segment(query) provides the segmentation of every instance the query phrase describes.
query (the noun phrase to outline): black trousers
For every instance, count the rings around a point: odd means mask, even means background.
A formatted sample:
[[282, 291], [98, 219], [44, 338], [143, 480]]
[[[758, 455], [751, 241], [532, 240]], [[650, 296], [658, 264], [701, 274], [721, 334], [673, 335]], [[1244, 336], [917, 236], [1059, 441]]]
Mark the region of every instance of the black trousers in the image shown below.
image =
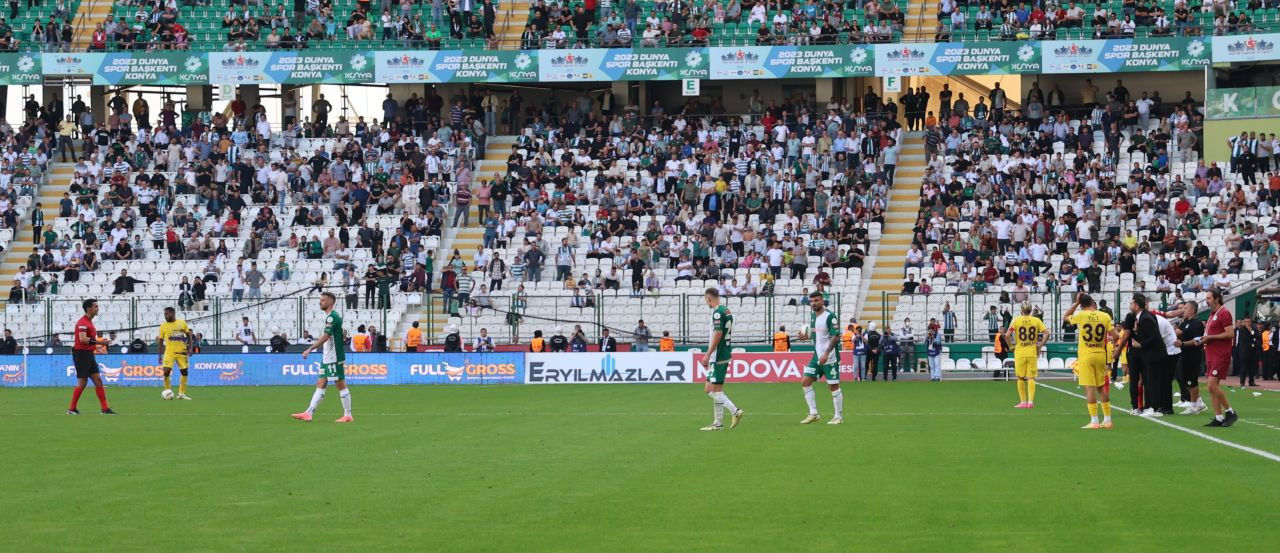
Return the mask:
[[1239, 378], [1240, 386], [1243, 387], [1247, 384], [1250, 385], [1255, 385], [1257, 370], [1257, 360], [1251, 355], [1233, 355], [1232, 361], [1235, 366], [1233, 368], [1236, 374]]
[[1145, 384], [1145, 365], [1136, 353], [1130, 355], [1126, 353], [1129, 357], [1128, 368], [1128, 373], [1130, 377], [1128, 386], [1131, 406], [1133, 410], [1141, 410], [1147, 408], [1143, 404], [1144, 397], [1142, 388]]
[[900, 355], [885, 355], [885, 365], [884, 378], [887, 382], [890, 378], [890, 373], [892, 373], [892, 379], [896, 381], [899, 368], [900, 359]]
[[1144, 361], [1144, 387], [1143, 398], [1148, 407], [1167, 414], [1173, 413], [1172, 388], [1175, 364], [1163, 351], [1155, 355], [1147, 355]]
[[1280, 366], [1276, 363], [1280, 357], [1280, 352], [1273, 349], [1264, 353], [1264, 361], [1262, 369], [1262, 376], [1264, 380], [1268, 380], [1276, 378], [1280, 375]]
[[867, 370], [870, 374], [872, 380], [875, 380], [878, 370], [880, 354], [876, 353], [869, 353], [867, 356]]

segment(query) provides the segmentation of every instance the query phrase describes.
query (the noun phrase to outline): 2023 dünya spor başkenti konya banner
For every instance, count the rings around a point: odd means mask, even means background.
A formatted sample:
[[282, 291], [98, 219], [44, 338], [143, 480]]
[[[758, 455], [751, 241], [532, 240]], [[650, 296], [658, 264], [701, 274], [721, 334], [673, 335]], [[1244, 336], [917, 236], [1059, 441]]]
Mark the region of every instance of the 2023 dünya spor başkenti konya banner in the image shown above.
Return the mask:
[[1149, 38], [1145, 39], [1050, 40], [1042, 42], [1043, 60], [1043, 74], [1066, 73], [1119, 72], [1140, 71], [1177, 71], [1203, 69], [1211, 64], [1215, 56], [1211, 55], [1210, 44], [1201, 38]]
[[[356, 385], [383, 384], [507, 384], [523, 383], [525, 362], [523, 353], [433, 353], [348, 354], [345, 364], [347, 381]], [[319, 353], [303, 360], [298, 353], [236, 355], [235, 354], [195, 354], [190, 360], [191, 385], [196, 386], [215, 386], [302, 385], [314, 383], [320, 368]], [[0, 387], [23, 387], [72, 386], [77, 381], [70, 355], [0, 356]], [[110, 386], [161, 386], [164, 373], [155, 354], [113, 354], [96, 356], [103, 380]]]
[[162, 85], [199, 85], [208, 83], [209, 71], [206, 54], [195, 52], [104, 52], [43, 54], [44, 74], [56, 75], [91, 76], [95, 85], [155, 84]]
[[879, 76], [933, 76], [979, 74], [1032, 74], [1041, 72], [1041, 45], [1033, 41], [986, 43], [880, 44], [875, 47], [875, 74]]
[[233, 84], [349, 84], [374, 82], [374, 52], [365, 50], [303, 50], [299, 51], [209, 53], [209, 82], [216, 85]]
[[705, 48], [630, 48], [626, 49], [573, 49], [540, 51], [537, 56], [538, 80], [548, 82], [638, 80], [706, 79], [710, 77], [708, 66], [707, 52]]
[[762, 79], [811, 77], [826, 78], [869, 76], [874, 73], [874, 57], [869, 45], [817, 45], [813, 46], [772, 46], [710, 47], [710, 79]]
[[374, 56], [374, 81], [381, 83], [434, 83], [457, 82], [538, 82], [539, 76], [537, 61], [538, 51], [475, 51], [452, 50], [448, 51], [377, 51]]

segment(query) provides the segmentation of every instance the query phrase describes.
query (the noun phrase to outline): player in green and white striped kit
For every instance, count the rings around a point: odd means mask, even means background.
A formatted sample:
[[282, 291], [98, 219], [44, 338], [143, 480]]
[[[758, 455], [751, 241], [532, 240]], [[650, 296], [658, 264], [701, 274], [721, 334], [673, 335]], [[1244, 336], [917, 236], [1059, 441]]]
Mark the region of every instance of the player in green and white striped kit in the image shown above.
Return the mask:
[[731, 348], [730, 343], [732, 335], [733, 317], [729, 309], [720, 303], [721, 299], [717, 288], [708, 288], [704, 295], [707, 305], [712, 309], [710, 341], [703, 362], [707, 370], [707, 378], [704, 390], [713, 400], [714, 423], [700, 429], [706, 431], [722, 430], [723, 426], [723, 409], [727, 408], [732, 416], [731, 428], [738, 426], [744, 414], [743, 410], [736, 407], [723, 391], [723, 387], [731, 358]]
[[827, 424], [835, 425], [843, 423], [843, 397], [839, 382], [839, 348], [840, 336], [839, 319], [836, 313], [826, 308], [823, 293], [815, 291], [809, 295], [813, 316], [809, 330], [803, 331], [799, 339], [807, 339], [810, 332], [814, 341], [814, 355], [803, 371], [802, 387], [809, 414], [800, 424], [810, 424], [820, 420], [815, 393], [812, 386], [820, 376], [826, 379], [831, 391], [834, 407], [834, 416]]
[[319, 305], [325, 314], [323, 329], [318, 339], [301, 354], [304, 361], [310, 352], [322, 348], [321, 374], [318, 376], [314, 393], [308, 408], [305, 412], [293, 414], [294, 419], [310, 422], [314, 412], [324, 398], [328, 381], [334, 381], [339, 392], [344, 412], [343, 416], [335, 421], [339, 423], [353, 422], [350, 393], [345, 382], [345, 348], [342, 316], [334, 309], [336, 298], [331, 292], [322, 292]]

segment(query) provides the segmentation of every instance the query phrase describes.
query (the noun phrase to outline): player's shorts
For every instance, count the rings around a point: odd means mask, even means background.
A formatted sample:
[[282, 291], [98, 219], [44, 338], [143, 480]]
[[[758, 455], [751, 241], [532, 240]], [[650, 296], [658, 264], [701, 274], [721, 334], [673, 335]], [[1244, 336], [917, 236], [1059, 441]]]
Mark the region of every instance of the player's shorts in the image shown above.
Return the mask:
[[171, 354], [167, 353], [163, 355], [161, 364], [162, 368], [172, 368], [175, 362], [180, 370], [186, 370], [189, 366], [189, 356], [186, 354]]
[[1081, 386], [1089, 386], [1100, 387], [1106, 385], [1108, 381], [1107, 358], [1102, 355], [1091, 355], [1093, 356], [1078, 357], [1076, 363], [1076, 371], [1078, 375], [1078, 381]]
[[[824, 378], [829, 384], [834, 384], [839, 383], [840, 376], [839, 369], [839, 362], [830, 362], [826, 364], [818, 364], [818, 356], [816, 352], [802, 372], [804, 376], [816, 379], [820, 376]], [[830, 356], [839, 359], [839, 353], [833, 351]]]
[[100, 372], [98, 364], [92, 351], [72, 349], [72, 356], [73, 362], [76, 372], [77, 378], [88, 378], [92, 375]]
[[1231, 357], [1229, 353], [1225, 355], [1206, 355], [1206, 373], [1207, 377], [1222, 380], [1228, 377], [1231, 364]]
[[1038, 375], [1038, 356], [1029, 355], [1027, 356], [1015, 356], [1015, 373], [1018, 378], [1028, 378], [1035, 379]]
[[722, 347], [716, 349], [712, 356], [712, 365], [707, 368], [706, 382], [719, 385], [725, 383], [726, 377], [732, 354], [731, 349], [727, 347]]
[[337, 362], [333, 363], [322, 363], [320, 378], [323, 378], [329, 381], [345, 381], [345, 370], [343, 362]]

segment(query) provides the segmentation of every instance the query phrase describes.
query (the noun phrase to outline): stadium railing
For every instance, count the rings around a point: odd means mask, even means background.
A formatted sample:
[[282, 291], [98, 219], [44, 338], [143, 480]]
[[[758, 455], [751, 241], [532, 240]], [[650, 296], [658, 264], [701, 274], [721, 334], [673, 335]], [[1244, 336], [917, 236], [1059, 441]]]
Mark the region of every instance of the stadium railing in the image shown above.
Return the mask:
[[[254, 346], [265, 346], [273, 334], [281, 333], [293, 344], [308, 331], [314, 335], [321, 316], [317, 300], [319, 293], [305, 287], [291, 295], [235, 300], [226, 296], [212, 297], [188, 306], [174, 298], [138, 297], [98, 297], [99, 313], [94, 324], [105, 337], [115, 333], [115, 346], [123, 346], [136, 338], [153, 345], [164, 307], [175, 307], [178, 318], [187, 321], [193, 332], [199, 333], [207, 345], [240, 345], [234, 334], [245, 316], [255, 336]], [[13, 330], [17, 341], [33, 348], [71, 344], [71, 325], [82, 315], [81, 299], [51, 296], [30, 303], [12, 304], [0, 312], [0, 324]], [[408, 294], [393, 292], [383, 307], [375, 294], [371, 308], [367, 309], [362, 285], [356, 309], [346, 309], [345, 294], [335, 286], [327, 289], [338, 296], [337, 310], [343, 314], [347, 331], [353, 333], [358, 325], [373, 325], [380, 329], [394, 329], [403, 311], [407, 308]]]
[[[450, 322], [457, 326], [466, 342], [478, 335], [482, 327], [499, 344], [528, 343], [535, 330], [541, 330], [545, 338], [556, 334], [558, 329], [569, 337], [579, 325], [594, 345], [606, 327], [619, 342], [631, 342], [639, 319], [644, 320], [652, 335], [650, 347], [655, 348], [664, 331], [668, 331], [678, 345], [706, 344], [710, 334], [709, 312], [702, 290], [713, 284], [700, 281], [684, 282], [674, 290], [632, 297], [630, 289], [598, 291], [575, 297], [572, 291], [551, 295], [541, 293], [517, 297], [511, 294], [518, 282], [508, 281], [499, 293], [487, 295], [488, 307], [471, 306], [437, 293], [424, 298], [424, 305], [435, 313], [452, 313]], [[777, 293], [771, 296], [721, 296], [734, 315], [733, 344], [763, 346], [771, 343], [773, 332], [785, 325], [788, 333], [795, 333], [810, 322], [811, 313], [807, 296], [799, 293]], [[847, 305], [852, 311], [855, 294], [832, 292], [827, 295], [831, 307], [842, 318], [842, 326], [851, 316], [840, 308]], [[427, 329], [423, 335], [427, 343], [438, 343], [442, 337], [432, 334], [435, 329]], [[629, 287], [629, 279], [621, 284]]]

